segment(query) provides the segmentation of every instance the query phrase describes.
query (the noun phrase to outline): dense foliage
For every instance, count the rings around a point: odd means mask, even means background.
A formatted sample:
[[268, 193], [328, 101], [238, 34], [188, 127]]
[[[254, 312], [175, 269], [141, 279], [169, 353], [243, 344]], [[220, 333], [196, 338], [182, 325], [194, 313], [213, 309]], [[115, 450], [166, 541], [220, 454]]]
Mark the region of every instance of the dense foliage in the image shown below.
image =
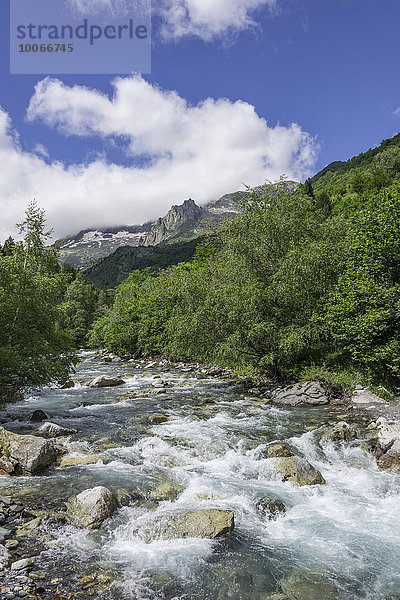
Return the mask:
[[114, 305], [95, 322], [90, 335], [91, 345], [139, 354], [163, 354], [175, 359], [193, 359], [231, 367], [243, 373], [285, 377], [298, 376], [304, 370], [348, 371], [361, 376], [364, 381], [379, 382], [395, 387], [399, 383], [400, 354], [399, 321], [400, 229], [400, 136], [382, 146], [300, 185], [296, 191], [284, 180], [270, 188], [260, 188], [242, 200], [241, 214], [220, 226], [217, 235], [199, 245], [193, 261], [172, 266], [154, 277], [147, 271], [133, 273], [116, 291]]

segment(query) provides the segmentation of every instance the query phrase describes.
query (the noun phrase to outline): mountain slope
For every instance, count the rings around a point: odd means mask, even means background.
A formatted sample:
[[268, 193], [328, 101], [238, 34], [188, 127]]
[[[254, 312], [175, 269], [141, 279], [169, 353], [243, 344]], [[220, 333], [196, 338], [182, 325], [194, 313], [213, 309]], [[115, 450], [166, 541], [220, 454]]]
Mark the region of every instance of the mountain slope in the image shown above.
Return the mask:
[[132, 271], [139, 270], [149, 267], [154, 271], [157, 271], [180, 262], [185, 262], [191, 260], [195, 252], [197, 246], [204, 238], [198, 237], [190, 241], [154, 246], [136, 246], [138, 247], [127, 246], [118, 248], [114, 253], [107, 257], [103, 258], [86, 268], [83, 272], [92, 282], [96, 287], [101, 288], [105, 287], [112, 288], [125, 280]]

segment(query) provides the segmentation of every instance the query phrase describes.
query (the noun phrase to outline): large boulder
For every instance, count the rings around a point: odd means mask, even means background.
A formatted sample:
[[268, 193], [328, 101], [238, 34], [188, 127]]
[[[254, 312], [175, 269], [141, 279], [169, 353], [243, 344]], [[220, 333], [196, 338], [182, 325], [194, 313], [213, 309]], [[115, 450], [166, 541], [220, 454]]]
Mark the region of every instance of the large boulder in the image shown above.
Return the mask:
[[315, 406], [328, 404], [329, 400], [323, 387], [318, 381], [310, 381], [309, 382], [299, 383], [280, 389], [274, 391], [271, 397], [272, 401], [277, 404], [291, 406], [306, 405]]
[[294, 454], [290, 448], [284, 444], [280, 443], [276, 443], [269, 446], [268, 445], [267, 452], [267, 458], [285, 457], [289, 457], [294, 456]]
[[86, 489], [78, 495], [69, 500], [67, 504], [69, 513], [74, 523], [80, 528], [95, 529], [99, 528], [105, 519], [111, 516], [117, 508], [117, 501], [115, 495], [107, 488], [102, 486], [98, 486], [92, 489]]
[[122, 385], [126, 382], [123, 379], [106, 376], [99, 376], [94, 379], [88, 382], [86, 385], [93, 388], [112, 387]]
[[376, 446], [376, 457], [378, 466], [382, 469], [398, 473], [400, 473], [400, 421], [396, 420], [390, 420], [383, 417], [380, 417], [376, 422], [378, 433], [378, 438]]
[[0, 428], [0, 475], [31, 475], [44, 469], [56, 461], [61, 451], [52, 441], [43, 439], [30, 435], [19, 435]]
[[305, 459], [299, 456], [290, 457], [275, 459], [274, 467], [276, 474], [281, 475], [284, 481], [289, 481], [300, 486], [310, 485], [325, 484], [326, 482], [321, 473]]
[[77, 433], [77, 430], [73, 429], [68, 429], [61, 426], [57, 424], [50, 422], [45, 422], [35, 431], [35, 435], [46, 438], [54, 438], [58, 437], [69, 436]]
[[200, 538], [215, 539], [230, 534], [234, 528], [234, 514], [231, 510], [209, 509], [207, 510], [199, 510], [176, 516], [169, 517], [163, 521], [157, 523], [156, 527], [151, 531], [147, 537], [147, 541], [151, 541], [155, 539], [162, 539], [167, 540], [185, 538]]
[[362, 386], [357, 385], [355, 391], [354, 391], [350, 401], [353, 408], [360, 408], [364, 410], [378, 410], [383, 408], [381, 407], [387, 406], [387, 402], [383, 399]]

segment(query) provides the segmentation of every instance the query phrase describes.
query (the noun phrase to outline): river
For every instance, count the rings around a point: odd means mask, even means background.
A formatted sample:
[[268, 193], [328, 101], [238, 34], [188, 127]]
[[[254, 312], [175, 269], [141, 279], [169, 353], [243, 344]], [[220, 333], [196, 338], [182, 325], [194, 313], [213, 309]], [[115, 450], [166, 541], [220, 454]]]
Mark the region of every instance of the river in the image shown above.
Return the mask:
[[[28, 416], [36, 409], [43, 409], [52, 421], [79, 432], [67, 441], [68, 459], [93, 459], [94, 463], [53, 468], [36, 477], [0, 477], [0, 495], [11, 495], [24, 505], [51, 511], [65, 510], [64, 502], [72, 495], [101, 484], [125, 498], [125, 505], [97, 531], [80, 530], [66, 523], [45, 520], [35, 533], [40, 548], [39, 566], [79, 598], [94, 597], [81, 589], [82, 578], [98, 572], [114, 581], [112, 588], [97, 592], [95, 597], [143, 600], [265, 600], [280, 589], [279, 582], [294, 573], [310, 576], [317, 590], [319, 577], [334, 589], [337, 600], [395, 600], [400, 598], [400, 476], [378, 470], [374, 457], [361, 449], [359, 441], [341, 445], [319, 439], [317, 427], [344, 419], [360, 422], [360, 417], [340, 407], [283, 409], [263, 403], [229, 382], [168, 367], [137, 368], [133, 363], [103, 363], [92, 353], [83, 353], [74, 379], [81, 382], [102, 374], [123, 376], [127, 384], [113, 388], [94, 389], [78, 384], [69, 390], [47, 389], [7, 408], [12, 420], [5, 426], [16, 431], [29, 430]], [[204, 508], [218, 508], [234, 510], [236, 527], [231, 537], [214, 541], [198, 539], [146, 542], [141, 534], [149, 523], [167, 514]], [[278, 480], [265, 453], [266, 446], [274, 441], [285, 441], [324, 474], [326, 485], [298, 487]], [[255, 509], [259, 498], [281, 499], [287, 512], [275, 520], [268, 520]], [[175, 499], [154, 502], [150, 491], [164, 481], [173, 482], [178, 491]], [[167, 415], [167, 422], [152, 425], [148, 420], [155, 412]], [[160, 376], [169, 384], [163, 395], [154, 386]], [[326, 598], [311, 593], [310, 598]]]

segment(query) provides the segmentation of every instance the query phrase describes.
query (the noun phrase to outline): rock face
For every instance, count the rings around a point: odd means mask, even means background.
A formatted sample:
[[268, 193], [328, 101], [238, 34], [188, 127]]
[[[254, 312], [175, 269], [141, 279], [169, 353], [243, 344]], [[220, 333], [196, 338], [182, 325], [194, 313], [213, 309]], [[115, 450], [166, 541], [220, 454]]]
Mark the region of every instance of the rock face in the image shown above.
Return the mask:
[[180, 228], [195, 227], [201, 220], [205, 218], [206, 214], [192, 199], [188, 199], [181, 205], [174, 205], [164, 217], [158, 219], [154, 224], [149, 232], [145, 237], [143, 246], [156, 245], [167, 239], [176, 233], [178, 233]]
[[323, 435], [324, 438], [329, 439], [336, 442], [350, 442], [357, 438], [357, 432], [354, 428], [344, 421], [341, 421], [331, 428], [328, 429]]
[[69, 429], [61, 427], [61, 426], [51, 422], [45, 422], [35, 431], [35, 435], [39, 435], [40, 437], [49, 438], [53, 438], [65, 436], [69, 436], [77, 433], [77, 430], [73, 429]]
[[376, 447], [376, 454], [377, 464], [381, 469], [400, 473], [400, 421], [390, 420], [382, 417], [377, 420], [376, 424], [378, 429], [378, 439]]
[[102, 486], [99, 486], [92, 489], [85, 490], [68, 502], [68, 510], [75, 524], [81, 528], [94, 529], [99, 528], [104, 520], [111, 516], [117, 507], [117, 501], [115, 496], [109, 489]]
[[0, 474], [5, 475], [31, 475], [44, 469], [51, 464], [55, 462], [60, 453], [60, 449], [55, 446], [52, 441], [43, 439], [30, 435], [19, 435], [0, 428]]
[[106, 376], [100, 376], [87, 383], [88, 386], [93, 388], [112, 387], [122, 385], [126, 382], [123, 379], [110, 377]]
[[283, 481], [289, 481], [300, 486], [310, 485], [325, 484], [326, 482], [321, 473], [316, 469], [304, 458], [297, 456], [277, 459], [274, 467], [276, 473], [283, 476]]
[[165, 522], [158, 523], [156, 529], [149, 534], [148, 541], [159, 539], [200, 538], [215, 539], [230, 534], [234, 528], [234, 513], [228, 510], [211, 509], [207, 510], [199, 510], [168, 518]]
[[30, 417], [30, 421], [33, 422], [37, 422], [35, 423], [41, 422], [47, 419], [48, 419], [48, 415], [42, 410], [40, 409], [38, 409], [34, 411]]
[[291, 406], [304, 405], [316, 406], [328, 404], [329, 400], [323, 387], [319, 382], [309, 381], [311, 382], [300, 383], [277, 390], [273, 393], [271, 398], [274, 403], [278, 404]]

